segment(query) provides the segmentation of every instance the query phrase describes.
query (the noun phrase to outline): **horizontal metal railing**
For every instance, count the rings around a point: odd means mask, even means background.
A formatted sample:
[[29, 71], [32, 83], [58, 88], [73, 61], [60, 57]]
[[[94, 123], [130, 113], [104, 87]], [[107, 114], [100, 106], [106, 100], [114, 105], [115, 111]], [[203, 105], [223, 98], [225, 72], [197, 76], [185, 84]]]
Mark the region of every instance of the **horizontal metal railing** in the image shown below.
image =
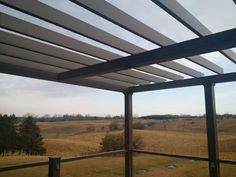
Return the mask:
[[[176, 154], [172, 154], [159, 152], [149, 151], [141, 150], [133, 149], [132, 152], [137, 153], [139, 153], [151, 155], [162, 156], [169, 157], [178, 158], [185, 159], [196, 160], [205, 161], [209, 161], [209, 158], [205, 157], [199, 157], [186, 155]], [[231, 164], [236, 165], [236, 160], [219, 160], [220, 163], [229, 164]]]
[[151, 151], [137, 150], [132, 150], [132, 152], [145, 154], [152, 155], [160, 156], [171, 157], [185, 159], [196, 160], [207, 161], [210, 160], [206, 157], [201, 157], [189, 156], [185, 155], [173, 154], [166, 153], [156, 152]]
[[117, 154], [121, 153], [125, 153], [127, 151], [125, 150], [115, 150], [117, 151], [112, 151], [99, 153], [88, 155], [80, 156], [69, 158], [65, 158], [60, 161], [63, 162], [67, 162], [86, 159], [92, 158], [105, 156]]
[[[151, 155], [161, 156], [168, 157], [184, 159], [196, 160], [203, 161], [208, 161], [210, 160], [206, 157], [199, 157], [186, 155], [176, 154], [172, 154], [159, 152], [140, 150], [134, 149], [130, 152], [137, 153]], [[93, 158], [98, 157], [113, 155], [127, 152], [127, 151], [123, 149], [124, 150], [119, 150], [107, 152], [98, 153], [87, 155], [72, 157], [66, 158], [62, 158], [60, 161], [60, 163], [62, 163], [80, 160]], [[50, 170], [50, 164], [48, 159], [47, 161], [43, 161], [30, 163], [26, 163], [15, 165], [4, 166], [0, 167], [0, 172], [12, 170], [28, 168], [32, 167], [36, 167], [40, 166], [49, 165], [49, 172]], [[225, 164], [229, 164], [236, 165], [236, 160], [219, 160], [219, 162]]]
[[39, 161], [41, 162], [26, 163], [14, 165], [5, 166], [1, 166], [0, 168], [0, 172], [5, 171], [20, 169], [34, 167], [48, 165], [49, 163], [49, 161]]
[[[98, 153], [87, 155], [73, 157], [65, 158], [61, 159], [61, 163], [73, 161], [87, 159], [92, 158], [105, 156], [117, 154], [127, 152], [124, 150], [115, 150], [117, 151], [113, 151]], [[26, 163], [14, 165], [4, 166], [0, 167], [0, 172], [12, 170], [27, 168], [40, 166], [49, 165], [49, 161], [47, 160], [48, 161], [43, 161], [30, 163]]]
[[236, 165], [236, 160], [219, 160], [220, 163], [229, 164]]

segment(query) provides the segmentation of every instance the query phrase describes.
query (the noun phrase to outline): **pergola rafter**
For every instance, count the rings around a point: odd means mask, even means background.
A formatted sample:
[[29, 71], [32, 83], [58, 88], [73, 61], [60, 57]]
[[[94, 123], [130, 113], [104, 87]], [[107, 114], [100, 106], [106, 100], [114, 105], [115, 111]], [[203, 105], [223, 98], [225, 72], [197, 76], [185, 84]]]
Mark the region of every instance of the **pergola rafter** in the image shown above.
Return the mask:
[[[95, 2], [83, 0], [69, 0], [89, 10], [102, 17], [123, 28], [153, 43], [162, 47], [164, 46], [171, 45], [176, 43], [175, 41], [162, 34], [148, 26], [131, 16], [114, 6], [105, 1], [99, 2]], [[191, 56], [185, 58], [208, 69], [216, 73], [222, 74], [223, 73], [223, 69], [201, 56]], [[169, 65], [165, 63], [158, 63], [160, 64], [168, 67]]]
[[222, 32], [191, 40], [167, 46], [162, 48], [154, 49], [154, 50], [138, 54], [111, 61], [87, 67], [66, 72], [59, 74], [58, 80], [76, 77], [81, 78], [113, 72], [136, 67], [141, 67], [147, 65], [164, 62], [169, 61], [174, 59], [183, 58], [190, 56], [212, 52], [217, 50], [221, 50], [229, 48], [232, 48], [236, 46], [236, 29], [226, 31]]
[[[180, 4], [175, 0], [171, 1], [171, 4], [170, 1], [160, 0], [151, 0], [172, 16], [197, 35], [201, 37], [204, 36], [212, 34], [212, 32], [198, 20]], [[227, 50], [218, 51], [233, 62], [236, 63], [236, 55], [232, 50], [226, 49]]]
[[[63, 83], [90, 87], [124, 93], [125, 109], [125, 150], [109, 152], [62, 160], [63, 162], [96, 157], [123, 152], [125, 153], [125, 177], [133, 177], [133, 153], [140, 153], [180, 158], [202, 160], [209, 162], [210, 177], [220, 177], [219, 163], [236, 164], [236, 161], [223, 160], [219, 159], [217, 132], [214, 97], [214, 84], [219, 83], [236, 81], [236, 71], [224, 74], [224, 68], [200, 55], [203, 54], [218, 51], [232, 61], [233, 66], [236, 62], [236, 53], [230, 49], [236, 47], [236, 28], [217, 33], [213, 33], [177, 1], [151, 0], [157, 5], [199, 37], [194, 39], [177, 43], [169, 37], [159, 32], [117, 7], [106, 1], [68, 0], [73, 7], [81, 7], [119, 27], [160, 47], [152, 50], [148, 50], [120, 37], [113, 33], [86, 22], [54, 6], [47, 2], [30, 0], [25, 3], [14, 0], [0, 0], [1, 15], [0, 28], [0, 72], [3, 73]], [[173, 154], [136, 150], [132, 148], [132, 95], [137, 92], [194, 86], [203, 85], [205, 95], [208, 143], [208, 157], [195, 157]], [[181, 58], [185, 58], [209, 71], [213, 72], [213, 76], [205, 76], [202, 71], [176, 61]], [[0, 167], [0, 171], [31, 167], [48, 163], [46, 162], [6, 167]], [[81, 38], [86, 38], [89, 42]], [[52, 174], [50, 170], [49, 177]]]

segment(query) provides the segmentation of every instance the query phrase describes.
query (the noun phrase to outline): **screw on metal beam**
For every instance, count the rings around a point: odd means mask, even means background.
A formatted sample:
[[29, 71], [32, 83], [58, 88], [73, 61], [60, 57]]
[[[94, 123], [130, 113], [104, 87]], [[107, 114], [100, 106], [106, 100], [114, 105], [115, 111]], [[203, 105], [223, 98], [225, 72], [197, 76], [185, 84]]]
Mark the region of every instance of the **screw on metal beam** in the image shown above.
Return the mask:
[[60, 177], [60, 165], [61, 157], [53, 156], [54, 157], [49, 157], [49, 166], [48, 177]]

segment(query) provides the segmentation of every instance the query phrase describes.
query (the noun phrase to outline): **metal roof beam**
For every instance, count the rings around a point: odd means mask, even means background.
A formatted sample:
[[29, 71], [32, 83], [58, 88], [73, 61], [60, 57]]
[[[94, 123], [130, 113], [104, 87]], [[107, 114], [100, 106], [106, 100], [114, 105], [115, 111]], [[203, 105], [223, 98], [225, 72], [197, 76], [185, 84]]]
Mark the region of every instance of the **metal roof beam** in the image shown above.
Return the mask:
[[220, 75], [208, 76], [200, 78], [195, 78], [182, 80], [172, 81], [169, 82], [152, 84], [139, 86], [129, 88], [129, 92], [139, 92], [148, 91], [161, 90], [174, 88], [178, 88], [194, 86], [203, 85], [207, 83], [216, 83], [231, 82], [236, 81], [236, 72], [232, 73], [222, 74]]
[[213, 34], [199, 38], [186, 41], [161, 48], [138, 54], [134, 55], [103, 63], [90, 66], [85, 68], [77, 69], [59, 74], [58, 79], [61, 80], [76, 77], [82, 78], [118, 71], [132, 68], [139, 67], [151, 64], [164, 62], [169, 61], [176, 59], [183, 58], [196, 55], [207, 53], [219, 50], [222, 50], [235, 47], [236, 45], [236, 28], [230, 30], [218, 33]]
[[[162, 0], [152, 0], [152, 1], [181, 23], [188, 28], [197, 35], [199, 36], [203, 36], [212, 34], [212, 32], [205, 26], [195, 17], [189, 12], [180, 4], [175, 0], [170, 1]], [[232, 62], [236, 63], [236, 54], [232, 50], [226, 49], [228, 50], [218, 51], [221, 53], [226, 57], [232, 61]]]
[[40, 79], [49, 81], [60, 82], [68, 84], [77, 85], [95, 88], [108, 90], [112, 91], [123, 92], [127, 90], [127, 87], [111, 84], [103, 82], [97, 81], [97, 78], [93, 79], [83, 79], [78, 81], [74, 80], [60, 81], [57, 80], [57, 75], [58, 74], [47, 71], [39, 70], [12, 64], [0, 62], [0, 73], [11, 74], [26, 77], [37, 79]]
[[[81, 68], [86, 66], [84, 65], [90, 65], [95, 64], [102, 63], [102, 61], [96, 60], [88, 56], [82, 55], [82, 54], [69, 51], [41, 42], [31, 39], [23, 37], [13, 33], [9, 33], [0, 30], [0, 37], [1, 35], [0, 43], [1, 53], [17, 57], [25, 58], [25, 59], [38, 62], [61, 67], [68, 70]], [[120, 74], [116, 73], [116, 79], [119, 75], [119, 80], [127, 81], [134, 84], [146, 84], [149, 82], [165, 82], [165, 79], [158, 77], [150, 76], [150, 75], [131, 70], [125, 71], [119, 71]], [[66, 71], [66, 70], [62, 70], [57, 73]], [[109, 78], [113, 78], [113, 76], [109, 76]], [[2, 40], [5, 43], [1, 43]], [[123, 77], [123, 79], [120, 78]]]
[[[10, 44], [12, 45], [21, 46], [25, 48], [33, 49], [33, 50], [41, 53], [45, 53], [72, 61], [78, 62], [81, 64], [91, 65], [103, 62], [92, 58], [94, 57], [101, 58], [107, 60], [111, 60], [116, 59], [122, 57], [122, 56], [101, 48], [96, 47], [92, 45], [87, 44], [83, 42], [58, 33], [30, 23], [24, 21], [3, 13], [0, 13], [1, 17], [1, 22], [0, 26], [5, 27], [0, 29], [0, 34], [1, 36], [0, 41], [4, 43]], [[171, 79], [175, 80], [176, 77], [181, 78], [180, 76], [176, 74], [160, 72], [163, 76], [170, 75], [176, 76], [171, 78]], [[129, 73], [129, 75], [133, 77], [139, 74], [135, 71]], [[192, 68], [188, 74], [197, 73]], [[85, 54], [91, 54], [92, 57], [77, 53], [81, 52]], [[149, 81], [155, 82], [156, 78], [154, 81], [149, 77]], [[157, 72], [161, 70], [153, 67]], [[200, 75], [199, 71], [194, 77]], [[147, 78], [148, 75], [144, 74], [142, 75]], [[181, 70], [185, 67], [183, 66], [179, 69]], [[17, 30], [17, 32], [13, 32], [12, 30]], [[141, 79], [144, 77], [137, 77]], [[22, 33], [28, 33], [26, 34], [20, 34]]]
[[[0, 42], [0, 53], [7, 56], [15, 58], [16, 59], [6, 59], [6, 57], [3, 58], [5, 58], [5, 62], [7, 63], [11, 62], [13, 64], [17, 64], [22, 63], [23, 60], [25, 64], [30, 62], [32, 66], [37, 66], [42, 65], [47, 68], [50, 69], [50, 68], [57, 73], [66, 72], [66, 71], [81, 68], [86, 66], [81, 64], [80, 64], [62, 59], [55, 57], [54, 57], [39, 53], [29, 50], [5, 44], [4, 44]], [[149, 83], [149, 81], [144, 80], [117, 73], [108, 73], [110, 74], [106, 74], [103, 76], [109, 79], [113, 79], [118, 81], [130, 83], [129, 85], [128, 85], [121, 83], [120, 84], [124, 86], [124, 84], [128, 87], [129, 86], [136, 85], [134, 84], [144, 85]], [[3, 61], [3, 59], [0, 54], [0, 61], [4, 62]], [[158, 82], [163, 82], [166, 80], [162, 79], [162, 80]]]
[[[73, 32], [87, 37], [109, 46], [125, 51], [130, 54], [135, 54], [145, 52], [146, 50], [138, 46], [104, 31], [69, 15], [65, 13], [47, 5], [41, 2], [33, 0], [27, 0], [28, 4], [22, 4], [17, 1], [11, 0], [4, 1], [0, 0], [3, 4], [24, 13], [55, 25]], [[116, 59], [121, 57], [121, 56], [113, 52], [96, 47], [97, 46], [90, 45], [81, 41], [57, 32], [55, 30], [46, 28], [41, 26], [37, 24], [34, 24], [28, 20], [20, 19], [12, 14], [10, 14], [3, 12], [1, 15], [1, 26], [8, 29], [17, 31], [26, 35], [50, 42], [54, 44], [69, 48], [90, 55], [103, 59], [107, 60], [111, 60]], [[200, 77], [204, 74], [191, 68], [188, 69], [188, 73], [186, 73], [186, 66], [182, 65], [174, 70], [184, 73], [194, 77]], [[174, 61], [168, 61], [171, 63], [177, 63]], [[44, 13], [49, 12], [51, 13]]]
[[[102, 17], [123, 28], [139, 36], [160, 46], [165, 46], [170, 45], [176, 43], [175, 41], [162, 34], [155, 30], [138, 20], [109, 3], [105, 1], [99, 1], [75, 0], [70, 0], [78, 5], [83, 7]], [[208, 60], [201, 56], [196, 56], [192, 57], [188, 57], [187, 59], [208, 69], [216, 73], [221, 74], [223, 73], [223, 68]], [[182, 72], [182, 68], [181, 70], [177, 70], [181, 72]], [[183, 70], [185, 70], [184, 67]]]

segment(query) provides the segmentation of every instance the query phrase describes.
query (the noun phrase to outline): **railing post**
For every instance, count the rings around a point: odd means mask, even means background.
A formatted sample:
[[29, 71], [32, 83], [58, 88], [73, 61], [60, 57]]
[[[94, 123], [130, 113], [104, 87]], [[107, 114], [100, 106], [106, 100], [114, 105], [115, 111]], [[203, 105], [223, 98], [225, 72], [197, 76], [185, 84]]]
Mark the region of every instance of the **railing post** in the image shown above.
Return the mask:
[[132, 177], [133, 175], [133, 162], [132, 145], [132, 93], [126, 92], [125, 94], [124, 92], [125, 98], [125, 151], [126, 149], [125, 156], [125, 177]]
[[210, 177], [220, 177], [219, 161], [218, 142], [217, 131], [216, 116], [215, 103], [215, 99], [214, 84], [210, 83], [208, 83], [204, 85], [205, 98], [206, 118], [207, 135], [208, 141], [208, 149], [209, 165], [209, 169]]
[[60, 177], [60, 164], [61, 158], [59, 157], [54, 156], [56, 157], [49, 157], [49, 164], [48, 177]]

